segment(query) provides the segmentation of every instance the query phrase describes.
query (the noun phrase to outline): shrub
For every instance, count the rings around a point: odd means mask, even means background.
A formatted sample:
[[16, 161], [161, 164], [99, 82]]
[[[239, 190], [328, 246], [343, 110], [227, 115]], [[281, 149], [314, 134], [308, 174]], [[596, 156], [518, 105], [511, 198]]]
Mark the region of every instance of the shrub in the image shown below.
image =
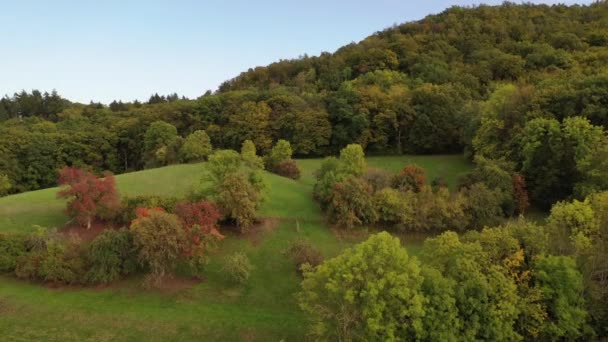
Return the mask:
[[439, 177], [435, 177], [431, 182], [431, 187], [434, 189], [432, 190], [437, 190], [441, 188], [448, 188], [448, 184], [445, 178], [441, 176], [437, 176]]
[[496, 189], [491, 190], [483, 183], [476, 183], [462, 191], [466, 198], [466, 210], [472, 229], [479, 229], [485, 226], [491, 227], [499, 225], [505, 217], [501, 206], [504, 198], [502, 190]]
[[140, 195], [142, 196], [130, 197], [123, 197], [120, 211], [116, 216], [114, 221], [119, 224], [129, 224], [137, 217], [136, 210], [138, 208], [161, 208], [167, 212], [172, 212], [174, 209], [178, 200], [176, 197], [164, 197], [152, 195]]
[[138, 259], [141, 264], [147, 266], [150, 272], [146, 280], [147, 285], [159, 285], [163, 277], [174, 269], [183, 252], [186, 245], [186, 236], [180, 220], [177, 216], [156, 210], [152, 210], [142, 214], [131, 224], [130, 229], [133, 234], [134, 243], [138, 251]]
[[286, 160], [279, 163], [272, 169], [272, 172], [284, 177], [290, 178], [295, 180], [300, 178], [300, 170], [297, 165], [295, 161], [290, 159], [291, 160]]
[[294, 261], [299, 272], [303, 272], [303, 266], [307, 264], [313, 267], [320, 265], [324, 259], [322, 253], [312, 245], [309, 241], [302, 239], [298, 239], [291, 242], [288, 248], [284, 254], [290, 258]]
[[79, 241], [75, 240], [64, 241], [53, 238], [48, 238], [43, 249], [36, 249], [27, 254], [20, 257], [15, 268], [15, 275], [20, 278], [24, 279], [46, 281], [58, 283], [72, 284], [81, 283], [84, 277], [86, 264]]
[[237, 252], [225, 258], [223, 269], [222, 270], [229, 276], [230, 280], [236, 283], [241, 285], [246, 284], [250, 276], [253, 267], [250, 262], [248, 257], [243, 253]]
[[25, 236], [21, 235], [11, 234], [0, 234], [0, 272], [14, 272], [18, 259], [23, 256], [27, 253], [26, 249], [26, 245]]
[[39, 275], [42, 280], [59, 283], [72, 284], [82, 283], [84, 278], [85, 270], [85, 259], [79, 241], [72, 241], [64, 242], [56, 240], [51, 240], [47, 247], [46, 253], [40, 263]]
[[403, 193], [397, 190], [390, 188], [384, 188], [373, 195], [374, 206], [378, 214], [379, 220], [383, 223], [393, 225], [402, 230], [413, 220], [415, 215], [414, 200], [415, 195], [411, 192]]
[[121, 276], [128, 275], [137, 269], [137, 251], [134, 245], [132, 233], [126, 229], [114, 230], [108, 229], [94, 239], [88, 247], [87, 255], [89, 263], [89, 269], [86, 276], [87, 283], [108, 283], [118, 279]]
[[423, 186], [425, 186], [427, 181], [426, 176], [426, 170], [416, 165], [407, 165], [393, 180], [393, 187], [400, 190], [404, 192], [409, 191], [420, 192]]
[[336, 183], [332, 189], [331, 198], [328, 209], [328, 215], [331, 221], [339, 225], [349, 229], [360, 225], [373, 223], [377, 221], [377, 214], [373, 205], [372, 196], [372, 190], [371, 186], [361, 179], [356, 177], [351, 177], [342, 182]]
[[372, 186], [374, 192], [376, 192], [391, 186], [393, 175], [389, 172], [385, 170], [377, 168], [369, 168], [363, 174], [362, 178]]

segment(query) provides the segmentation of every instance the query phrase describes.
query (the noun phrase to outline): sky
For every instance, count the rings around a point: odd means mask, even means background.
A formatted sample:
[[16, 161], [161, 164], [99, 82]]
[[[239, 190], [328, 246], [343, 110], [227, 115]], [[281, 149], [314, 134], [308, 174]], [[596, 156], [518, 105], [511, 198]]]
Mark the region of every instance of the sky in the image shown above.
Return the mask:
[[[194, 99], [208, 90], [216, 90], [221, 83], [252, 67], [266, 65], [278, 60], [296, 58], [304, 54], [317, 55], [324, 51], [332, 52], [346, 44], [359, 41], [375, 32], [396, 24], [420, 19], [429, 14], [438, 13], [453, 5], [470, 6], [480, 1], [434, 0], [407, 1], [403, 0], [309, 0], [303, 1], [285, 0], [189, 1], [185, 0], [163, 1], [108, 0], [104, 1], [57, 1], [0, 0], [0, 96], [23, 90], [57, 91], [66, 99], [86, 103], [92, 101], [106, 103], [116, 100], [129, 101], [135, 100], [146, 101], [152, 93], [166, 94], [175, 93]], [[592, 1], [530, 1], [536, 3], [588, 3]], [[503, 1], [485, 0], [484, 4], [499, 4]]]

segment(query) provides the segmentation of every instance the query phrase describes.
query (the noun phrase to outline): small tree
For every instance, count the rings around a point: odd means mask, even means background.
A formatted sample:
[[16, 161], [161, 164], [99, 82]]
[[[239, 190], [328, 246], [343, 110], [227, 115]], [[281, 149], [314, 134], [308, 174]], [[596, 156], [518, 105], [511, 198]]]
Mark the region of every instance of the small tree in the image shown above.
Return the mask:
[[234, 220], [241, 232], [245, 232], [252, 226], [255, 221], [257, 216], [256, 212], [262, 200], [260, 192], [247, 178], [244, 173], [230, 173], [216, 189], [216, 193], [217, 203], [221, 210], [225, 218]]
[[360, 145], [356, 144], [350, 144], [340, 151], [340, 171], [346, 174], [351, 175], [357, 176], [362, 175], [366, 168], [365, 155], [363, 149]]
[[372, 194], [372, 190], [371, 186], [361, 179], [354, 177], [350, 177], [344, 181], [335, 184], [332, 190], [331, 198], [328, 209], [328, 214], [331, 220], [336, 223], [349, 229], [359, 225], [368, 224], [376, 222], [378, 217], [373, 204]]
[[253, 267], [249, 259], [243, 252], [237, 252], [233, 254], [226, 257], [222, 271], [226, 273], [230, 277], [232, 281], [238, 284], [244, 285], [248, 280]]
[[162, 280], [165, 275], [173, 270], [184, 251], [187, 245], [185, 232], [181, 223], [177, 216], [158, 210], [145, 210], [139, 212], [138, 218], [133, 221], [130, 227], [134, 237], [134, 243], [139, 252], [138, 255], [139, 262], [143, 265], [149, 267], [150, 273], [147, 279], [147, 283], [158, 285]]
[[242, 160], [240, 155], [236, 151], [230, 150], [218, 150], [209, 157], [209, 162], [205, 164], [205, 167], [207, 172], [203, 179], [203, 182], [211, 183], [212, 189], [222, 183], [225, 178], [230, 174], [238, 172], [242, 166]]
[[193, 203], [181, 202], [176, 205], [174, 212], [181, 220], [185, 230], [188, 243], [184, 250], [185, 255], [189, 260], [191, 265], [195, 271], [200, 271], [202, 266], [206, 263], [207, 252], [214, 246], [216, 242], [225, 238], [219, 231], [218, 224], [221, 215], [218, 209], [213, 203], [204, 201]]
[[3, 196], [5, 196], [11, 188], [12, 186], [10, 180], [7, 175], [4, 174], [0, 174], [0, 197]]
[[256, 148], [254, 143], [250, 140], [245, 140], [242, 145], [241, 150], [241, 157], [245, 164], [246, 165], [254, 169], [264, 169], [264, 163], [263, 159], [259, 156], [257, 154]]
[[207, 158], [212, 151], [212, 146], [210, 138], [204, 130], [198, 130], [187, 136], [180, 150], [180, 159], [184, 162], [202, 161]]
[[400, 174], [395, 177], [393, 181], [393, 187], [405, 192], [405, 191], [409, 191], [420, 192], [423, 186], [425, 186], [427, 181], [426, 174], [426, 170], [422, 168], [417, 165], [411, 164], [413, 165], [408, 165], [402, 170]]
[[111, 174], [107, 174], [102, 178], [98, 178], [93, 174], [74, 167], [66, 167], [60, 171], [59, 184], [67, 187], [58, 192], [58, 197], [69, 199], [67, 206], [68, 215], [76, 220], [80, 225], [86, 225], [88, 230], [91, 226], [92, 220], [96, 218], [110, 218], [116, 213], [120, 206], [120, 201], [114, 178]]
[[286, 160], [290, 160], [292, 156], [293, 151], [292, 150], [291, 145], [288, 141], [280, 139], [275, 145], [268, 156], [268, 165], [271, 169], [280, 163]]

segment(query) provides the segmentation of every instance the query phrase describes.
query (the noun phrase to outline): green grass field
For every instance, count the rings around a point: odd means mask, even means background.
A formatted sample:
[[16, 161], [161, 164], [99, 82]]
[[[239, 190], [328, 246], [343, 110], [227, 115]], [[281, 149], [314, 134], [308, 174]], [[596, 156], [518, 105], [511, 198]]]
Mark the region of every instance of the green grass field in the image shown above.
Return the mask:
[[[263, 341], [302, 340], [306, 333], [306, 323], [294, 296], [299, 286], [299, 278], [292, 263], [283, 256], [283, 252], [291, 240], [300, 237], [307, 238], [323, 251], [325, 257], [332, 257], [358, 239], [338, 239], [325, 224], [321, 211], [312, 199], [313, 174], [320, 164], [320, 159], [297, 160], [302, 170], [302, 179], [295, 181], [269, 174], [264, 175], [269, 186], [268, 198], [260, 215], [272, 219], [260, 235], [246, 237], [229, 235], [211, 257], [205, 273], [205, 280], [195, 286], [179, 291], [157, 290], [143, 290], [137, 277], [102, 288], [51, 288], [0, 276], [0, 325], [1, 339], [11, 341], [37, 340], [52, 341], [107, 341], [258, 340]], [[36, 226], [61, 227], [69, 219], [63, 214], [64, 202], [55, 198], [57, 188], [0, 198], [0, 232], [31, 232]], [[171, 196], [182, 196], [199, 183], [204, 163], [172, 166], [116, 176], [121, 194], [155, 194]], [[368, 159], [369, 165], [397, 172], [407, 163], [415, 163], [427, 169], [429, 180], [441, 175], [453, 186], [457, 177], [472, 167], [462, 156], [400, 156], [396, 157], [373, 157]], [[236, 251], [245, 251], [255, 268], [246, 286], [232, 286], [221, 272], [223, 258]], [[411, 254], [418, 253], [422, 238], [418, 236], [401, 237]]]

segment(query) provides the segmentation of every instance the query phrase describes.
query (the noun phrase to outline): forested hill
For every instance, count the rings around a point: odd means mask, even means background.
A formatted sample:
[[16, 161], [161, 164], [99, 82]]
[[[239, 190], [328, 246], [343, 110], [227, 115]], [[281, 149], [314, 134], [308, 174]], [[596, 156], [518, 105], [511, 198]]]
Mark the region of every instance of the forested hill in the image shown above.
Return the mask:
[[320, 56], [281, 61], [268, 66], [252, 69], [221, 85], [220, 92], [254, 88], [260, 90], [270, 90], [283, 85], [297, 92], [337, 91], [346, 81], [350, 81], [364, 74], [378, 70], [390, 70], [407, 74], [410, 79], [437, 84], [460, 84], [472, 98], [484, 98], [492, 88], [492, 82], [521, 80], [536, 83], [550, 75], [567, 71], [576, 74], [591, 74], [606, 63], [606, 54], [603, 49], [608, 43], [608, 8], [605, 2], [586, 6], [556, 6], [525, 4], [518, 5], [506, 2], [501, 6], [482, 6], [471, 8], [453, 7], [437, 15], [428, 16], [422, 20], [393, 27], [377, 33], [358, 43], [344, 46], [332, 54], [324, 53]]
[[44, 96], [22, 93], [2, 99], [0, 103], [0, 145], [0, 174], [7, 174], [14, 192], [54, 186], [58, 167], [65, 165], [88, 165], [97, 170], [109, 170], [115, 173], [178, 162], [184, 138], [198, 130], [206, 130], [215, 148], [239, 148], [244, 139], [251, 139], [263, 153], [278, 139], [289, 139], [297, 156], [315, 156], [333, 154], [349, 143], [359, 143], [370, 153], [439, 153], [462, 152], [491, 159], [507, 158], [527, 178], [533, 200], [546, 203], [604, 186], [597, 170], [588, 168], [604, 161], [603, 152], [590, 149], [605, 140], [604, 129], [608, 124], [608, 3], [599, 2], [588, 6], [554, 6], [506, 3], [500, 6], [454, 7], [436, 15], [381, 31], [356, 44], [350, 44], [332, 53], [280, 62], [250, 70], [221, 85], [217, 93], [208, 93], [195, 100], [180, 99], [176, 94], [168, 97], [153, 96], [148, 103], [75, 104], [60, 100], [50, 107]]

